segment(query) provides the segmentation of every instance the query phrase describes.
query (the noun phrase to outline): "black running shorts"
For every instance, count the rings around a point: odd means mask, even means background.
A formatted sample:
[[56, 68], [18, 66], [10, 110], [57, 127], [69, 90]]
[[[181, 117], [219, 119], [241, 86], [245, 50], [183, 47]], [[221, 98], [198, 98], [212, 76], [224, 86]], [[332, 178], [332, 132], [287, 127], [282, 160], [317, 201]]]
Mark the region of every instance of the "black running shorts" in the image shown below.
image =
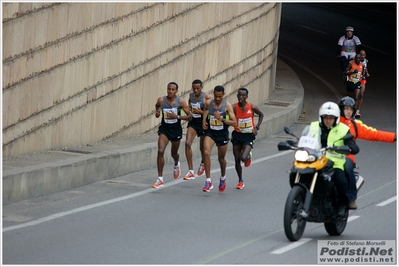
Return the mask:
[[252, 146], [250, 147], [253, 148], [253, 142], [255, 139], [255, 135], [254, 135], [251, 133], [242, 133], [234, 131], [232, 133], [231, 143], [232, 141], [233, 146], [246, 145]]
[[189, 120], [187, 128], [190, 127], [196, 130], [197, 136], [199, 137], [204, 135], [205, 133], [204, 129], [202, 127], [202, 120], [194, 120], [194, 119], [190, 121]]
[[353, 92], [357, 89], [360, 89], [361, 87], [361, 83], [359, 82], [355, 83], [348, 81], [347, 84], [347, 92]]
[[181, 125], [180, 127], [167, 127], [160, 125], [158, 131], [158, 135], [162, 134], [166, 136], [169, 140], [170, 141], [178, 141], [182, 139], [182, 138], [183, 133]]
[[228, 144], [230, 139], [229, 138], [229, 133], [228, 129], [226, 132], [225, 130], [221, 131], [214, 131], [208, 130], [206, 131], [205, 132], [205, 136], [208, 136], [213, 139], [217, 147], [218, 146], [223, 146]]

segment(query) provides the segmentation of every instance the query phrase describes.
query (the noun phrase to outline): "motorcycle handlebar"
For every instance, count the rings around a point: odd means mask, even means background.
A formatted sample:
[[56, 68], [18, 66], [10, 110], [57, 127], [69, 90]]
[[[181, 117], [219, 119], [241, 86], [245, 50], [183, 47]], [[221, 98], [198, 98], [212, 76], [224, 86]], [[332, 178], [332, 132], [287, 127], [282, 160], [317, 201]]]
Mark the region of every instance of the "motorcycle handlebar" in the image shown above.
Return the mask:
[[347, 155], [350, 154], [350, 150], [349, 146], [330, 146], [326, 147], [327, 150], [331, 150], [339, 153]]

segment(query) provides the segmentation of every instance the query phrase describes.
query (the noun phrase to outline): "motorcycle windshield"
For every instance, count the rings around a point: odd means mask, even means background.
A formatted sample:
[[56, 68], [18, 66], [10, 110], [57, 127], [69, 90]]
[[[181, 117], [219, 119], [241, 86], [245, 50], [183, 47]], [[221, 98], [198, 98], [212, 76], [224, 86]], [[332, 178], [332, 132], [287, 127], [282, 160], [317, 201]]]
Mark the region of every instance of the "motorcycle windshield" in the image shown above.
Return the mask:
[[302, 133], [302, 134], [298, 142], [298, 148], [306, 148], [317, 151], [321, 149], [321, 143], [320, 134], [315, 135], [315, 134], [309, 131], [310, 127], [311, 126], [306, 126]]

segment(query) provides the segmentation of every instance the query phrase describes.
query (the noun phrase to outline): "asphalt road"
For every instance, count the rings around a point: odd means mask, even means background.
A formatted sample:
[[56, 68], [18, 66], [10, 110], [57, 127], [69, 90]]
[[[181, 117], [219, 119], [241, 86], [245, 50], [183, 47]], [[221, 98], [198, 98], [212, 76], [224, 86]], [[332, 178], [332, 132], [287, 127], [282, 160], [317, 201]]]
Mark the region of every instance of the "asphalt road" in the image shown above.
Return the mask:
[[[148, 179], [152, 179], [157, 171], [153, 169], [133, 173], [110, 181], [103, 181], [73, 190], [10, 205], [6, 208], [18, 210], [21, 222], [34, 217], [30, 224], [20, 224], [13, 228], [3, 228], [3, 264], [183, 264], [216, 265], [237, 264], [282, 265], [317, 264], [317, 245], [320, 240], [396, 240], [397, 234], [397, 151], [396, 144], [358, 141], [361, 151], [357, 158], [361, 174], [367, 179], [358, 196], [358, 210], [350, 212], [350, 220], [343, 235], [330, 238], [321, 224], [309, 223], [301, 240], [294, 243], [288, 241], [283, 231], [283, 209], [289, 189], [287, 172], [290, 168], [293, 160], [293, 152], [278, 152], [277, 143], [288, 136], [282, 132], [274, 136], [255, 143], [253, 164], [243, 171], [246, 185], [243, 191], [234, 189], [237, 182], [232, 153], [228, 153], [227, 188], [223, 194], [217, 191], [217, 178], [220, 174], [216, 157], [212, 158], [212, 176], [216, 186], [210, 193], [201, 192], [204, 182], [203, 176], [192, 181], [168, 180], [164, 188], [156, 190], [147, 187]], [[337, 101], [345, 92], [335, 55], [336, 42], [347, 24], [354, 26], [356, 32], [367, 47], [371, 76], [368, 84], [362, 115], [365, 123], [383, 130], [396, 131], [396, 29], [393, 25], [307, 4], [283, 4], [279, 51], [279, 56], [297, 72], [305, 89], [305, 121], [291, 126], [298, 135], [308, 121], [317, 119], [317, 109], [324, 101]], [[165, 166], [165, 173], [172, 172], [172, 166]], [[387, 38], [375, 38], [376, 33]], [[197, 158], [194, 162], [196, 167], [200, 164]]]

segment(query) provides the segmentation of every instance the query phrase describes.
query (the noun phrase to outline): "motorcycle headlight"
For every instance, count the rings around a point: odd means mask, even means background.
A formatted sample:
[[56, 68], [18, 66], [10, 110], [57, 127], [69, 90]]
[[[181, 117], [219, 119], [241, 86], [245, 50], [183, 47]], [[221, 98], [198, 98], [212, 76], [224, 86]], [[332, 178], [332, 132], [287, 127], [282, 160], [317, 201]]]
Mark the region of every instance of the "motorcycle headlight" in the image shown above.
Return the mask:
[[297, 150], [294, 155], [294, 157], [296, 161], [305, 162], [313, 162], [317, 159], [316, 158], [315, 156], [308, 153], [307, 151], [303, 150]]

